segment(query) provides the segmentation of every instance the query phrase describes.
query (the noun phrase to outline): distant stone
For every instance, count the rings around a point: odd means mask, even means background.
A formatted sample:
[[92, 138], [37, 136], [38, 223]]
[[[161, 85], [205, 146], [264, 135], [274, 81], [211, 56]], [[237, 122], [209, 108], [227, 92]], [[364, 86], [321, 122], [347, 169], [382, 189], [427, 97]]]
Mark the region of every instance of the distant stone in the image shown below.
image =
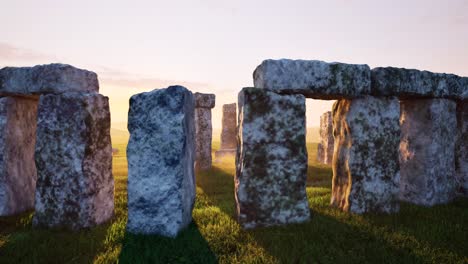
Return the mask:
[[263, 89], [251, 88], [244, 88], [239, 94], [239, 147], [237, 148], [235, 186], [235, 194], [237, 205], [237, 219], [244, 228], [248, 228], [306, 222], [310, 219], [310, 211], [306, 193], [307, 165], [307, 153], [305, 139], [305, 98], [301, 95], [280, 95]]
[[196, 93], [194, 94], [195, 102], [195, 108], [208, 108], [210, 109], [215, 107], [215, 94]]
[[127, 230], [132, 233], [145, 234], [156, 234], [170, 237], [174, 237], [191, 222], [195, 196], [195, 182], [194, 169], [195, 147], [194, 98], [191, 92], [182, 86], [171, 86], [171, 87], [138, 94], [131, 97], [128, 124], [130, 139], [127, 149], [128, 169], [128, 217]]
[[318, 161], [324, 164], [331, 164], [333, 160], [334, 144], [333, 131], [333, 127], [332, 112], [328, 111], [321, 115], [320, 120], [320, 132], [319, 130], [320, 137], [320, 141], [318, 145], [317, 153], [317, 157]]
[[350, 98], [359, 97], [363, 95], [370, 94], [371, 89], [370, 68], [366, 65], [362, 65], [338, 63], [327, 63], [322, 61], [312, 60], [290, 60], [288, 59], [274, 60], [269, 59], [262, 62], [254, 71], [254, 86], [257, 88], [264, 88], [276, 92], [284, 94], [301, 94], [309, 98], [324, 99], [329, 99]]
[[35, 150], [35, 160], [38, 174], [35, 205], [34, 226], [39, 226], [65, 228], [74, 230], [91, 227], [105, 222], [113, 216], [114, 202], [114, 182], [112, 172], [112, 151], [110, 133], [110, 116], [108, 98], [99, 94], [91, 93], [87, 94], [71, 93], [65, 93], [58, 95], [53, 94], [41, 96], [38, 108], [37, 139]]
[[112, 154], [114, 155], [118, 153], [119, 151], [120, 150], [116, 148], [112, 148]]
[[456, 178], [458, 186], [457, 189], [459, 194], [463, 196], [468, 197], [468, 100], [467, 100], [457, 102], [457, 120], [458, 130], [459, 134], [458, 139], [456, 146]]
[[366, 96], [362, 98], [349, 100], [343, 99], [336, 102], [333, 107], [333, 123], [335, 151], [334, 156], [331, 204], [340, 208], [345, 211], [356, 213], [377, 212], [391, 213], [399, 210], [398, 196], [399, 190], [399, 172], [398, 149], [400, 137], [399, 117], [400, 113], [399, 102], [397, 98], [378, 98], [370, 96]]
[[434, 73], [427, 71], [422, 71], [413, 69], [409, 69], [390, 67], [380, 67], [372, 69], [372, 94], [379, 96], [397, 96], [401, 98], [441, 98], [464, 99], [468, 99], [468, 78], [463, 78], [453, 74]]
[[0, 69], [0, 94], [15, 95], [47, 94], [51, 93], [56, 94], [67, 92], [99, 92], [99, 85], [96, 73], [89, 71], [76, 68], [70, 65], [62, 64], [49, 64], [47, 65], [40, 65], [32, 67], [7, 67]]
[[231, 104], [227, 104], [223, 105], [222, 125], [221, 138], [220, 149], [215, 152], [216, 159], [222, 158], [228, 156], [233, 156], [236, 154], [237, 142], [237, 121], [236, 102]]
[[417, 100], [401, 100], [401, 129], [400, 160], [401, 173], [400, 188], [400, 198], [405, 201], [420, 205], [429, 206], [446, 203], [450, 201], [454, 198], [456, 192], [455, 175], [455, 147], [457, 126], [456, 113], [456, 102], [446, 99], [421, 99]]
[[0, 204], [0, 216], [12, 215], [26, 211], [34, 208], [34, 201], [37, 175], [34, 157], [34, 150], [36, 139], [37, 99], [18, 97], [4, 97], [0, 99]]

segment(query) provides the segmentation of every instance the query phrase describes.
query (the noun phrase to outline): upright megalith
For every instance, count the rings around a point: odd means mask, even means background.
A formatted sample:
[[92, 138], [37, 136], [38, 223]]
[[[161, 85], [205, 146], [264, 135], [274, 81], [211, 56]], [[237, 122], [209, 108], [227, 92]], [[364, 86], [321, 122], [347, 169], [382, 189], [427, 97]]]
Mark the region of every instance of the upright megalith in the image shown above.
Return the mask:
[[221, 140], [220, 149], [217, 151], [215, 153], [216, 158], [220, 158], [231, 155], [235, 155], [236, 151], [237, 141], [236, 137], [237, 133], [237, 123], [236, 106], [236, 102], [231, 104], [227, 104], [223, 105], [222, 127], [221, 136]]
[[36, 139], [37, 106], [38, 102], [37, 98], [19, 97], [4, 97], [0, 99], [0, 216], [11, 215], [35, 208], [34, 207], [34, 202], [37, 174], [34, 159], [34, 150]]
[[244, 88], [238, 95], [239, 110], [238, 144], [236, 159], [235, 194], [238, 220], [244, 228], [250, 228], [302, 222], [309, 220], [310, 212], [306, 192], [307, 164], [307, 153], [305, 141], [305, 97], [301, 95], [281, 95], [261, 89], [253, 88]]
[[456, 102], [446, 99], [413, 99], [413, 100], [401, 100], [401, 116], [400, 120], [401, 128], [400, 159], [401, 174], [400, 185], [400, 198], [405, 201], [415, 204], [429, 206], [446, 203], [450, 201], [454, 198], [456, 190], [455, 177], [455, 145], [457, 132], [456, 107]]
[[326, 164], [331, 164], [333, 159], [334, 145], [333, 131], [333, 127], [332, 112], [328, 111], [323, 114], [320, 118], [320, 131], [319, 129], [320, 140], [317, 151], [317, 158], [319, 162]]
[[206, 170], [211, 168], [212, 164], [212, 122], [211, 109], [215, 107], [215, 94], [194, 93], [195, 103], [195, 135], [196, 133], [195, 142], [196, 146], [195, 163], [195, 170]]
[[44, 95], [40, 97], [38, 109], [37, 137], [35, 151], [35, 159], [38, 175], [35, 200], [35, 213], [32, 225], [38, 226], [68, 228], [73, 230], [95, 226], [108, 220], [113, 216], [114, 202], [114, 182], [112, 172], [112, 151], [110, 133], [110, 116], [108, 98], [102, 95], [94, 93], [70, 93]]
[[457, 116], [458, 134], [458, 138], [456, 146], [456, 170], [457, 190], [458, 194], [463, 196], [468, 197], [468, 100], [464, 100], [457, 103]]
[[400, 139], [399, 114], [400, 116], [399, 101], [395, 98], [378, 98], [370, 96], [351, 100], [343, 99], [336, 102], [333, 107], [333, 125], [335, 150], [333, 164], [332, 196], [331, 204], [344, 210], [356, 213], [375, 212], [394, 212], [399, 210], [398, 198], [399, 188], [399, 173], [398, 150]]
[[127, 228], [130, 233], [153, 234], [174, 237], [191, 222], [195, 196], [195, 181], [194, 170], [195, 148], [194, 98], [191, 92], [182, 86], [172, 86], [165, 89], [159, 89], [131, 96], [128, 123], [130, 138], [127, 149], [128, 169], [128, 219]]

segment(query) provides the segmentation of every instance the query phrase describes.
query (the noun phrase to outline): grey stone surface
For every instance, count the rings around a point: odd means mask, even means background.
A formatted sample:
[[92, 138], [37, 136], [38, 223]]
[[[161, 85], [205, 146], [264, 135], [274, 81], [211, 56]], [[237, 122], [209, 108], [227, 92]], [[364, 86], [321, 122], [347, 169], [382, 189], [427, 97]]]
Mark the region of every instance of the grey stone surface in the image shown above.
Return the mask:
[[210, 94], [194, 93], [195, 105], [195, 148], [196, 152], [195, 157], [195, 170], [209, 170], [212, 166], [212, 119], [211, 110], [215, 105], [215, 94]]
[[37, 109], [38, 100], [36, 99], [17, 97], [4, 97], [0, 99], [0, 216], [11, 215], [23, 212], [34, 208], [34, 201], [37, 175], [34, 157], [34, 150], [36, 138], [36, 131]]
[[302, 94], [306, 97], [320, 99], [328, 99], [351, 98], [358, 97], [363, 95], [370, 94], [371, 88], [371, 75], [369, 66], [365, 65], [361, 65], [338, 63], [330, 63], [314, 60], [290, 60], [288, 59], [274, 60], [269, 59], [262, 62], [255, 70], [253, 75], [255, 87], [268, 89], [279, 93], [290, 94]]
[[333, 130], [333, 125], [332, 112], [328, 111], [321, 115], [320, 120], [320, 131], [319, 129], [320, 140], [317, 151], [317, 158], [319, 162], [326, 164], [331, 164], [333, 160], [334, 145]]
[[165, 89], [157, 89], [150, 92], [142, 93], [132, 96], [130, 100], [128, 127], [131, 135], [127, 149], [128, 169], [128, 219], [127, 228], [130, 233], [153, 234], [174, 237], [191, 222], [195, 196], [195, 180], [194, 169], [195, 147], [194, 98], [191, 92], [181, 86], [172, 86]]
[[401, 100], [401, 116], [400, 120], [401, 128], [400, 159], [401, 176], [400, 185], [400, 198], [405, 201], [420, 205], [429, 206], [446, 203], [450, 201], [454, 198], [456, 192], [455, 175], [455, 146], [457, 130], [456, 111], [456, 102], [446, 99], [420, 99], [416, 100]]
[[114, 181], [112, 173], [112, 151], [110, 133], [110, 116], [108, 98], [100, 94], [65, 93], [58, 95], [41, 95], [38, 108], [37, 138], [35, 150], [35, 159], [38, 175], [35, 200], [35, 214], [33, 220], [33, 226], [55, 227], [75, 230], [95, 226], [108, 220], [113, 216], [114, 202]]
[[238, 220], [244, 228], [250, 228], [303, 222], [310, 219], [310, 212], [306, 192], [307, 164], [307, 153], [305, 141], [305, 97], [301, 95], [280, 95], [263, 89], [251, 88], [244, 88], [239, 94], [239, 116], [238, 145], [236, 159], [235, 194]]
[[32, 67], [7, 67], [0, 69], [0, 94], [15, 95], [24, 95], [39, 94], [73, 92], [99, 92], [99, 85], [96, 73], [89, 71], [76, 68], [70, 65], [62, 64], [49, 64], [47, 65], [40, 65]]
[[372, 69], [372, 94], [378, 96], [397, 96], [401, 98], [439, 98], [468, 99], [468, 78], [463, 78], [453, 74], [433, 73], [433, 72], [391, 67], [380, 67]]
[[457, 116], [458, 136], [458, 140], [456, 146], [456, 170], [457, 190], [458, 194], [463, 196], [468, 197], [468, 100], [467, 100], [457, 102]]
[[399, 210], [398, 196], [399, 190], [399, 172], [398, 149], [400, 138], [399, 116], [400, 114], [398, 98], [379, 98], [368, 96], [358, 99], [343, 99], [336, 102], [333, 107], [333, 124], [335, 149], [333, 165], [332, 197], [331, 204], [344, 210], [356, 213], [377, 212], [391, 213]]
[[221, 138], [220, 149], [214, 153], [217, 160], [221, 159], [225, 157], [229, 157], [235, 156], [236, 152], [237, 142], [237, 119], [236, 102], [231, 104], [227, 104], [223, 105], [222, 125]]
[[215, 94], [196, 93], [194, 95], [195, 104], [195, 108], [208, 108], [210, 109], [215, 107]]

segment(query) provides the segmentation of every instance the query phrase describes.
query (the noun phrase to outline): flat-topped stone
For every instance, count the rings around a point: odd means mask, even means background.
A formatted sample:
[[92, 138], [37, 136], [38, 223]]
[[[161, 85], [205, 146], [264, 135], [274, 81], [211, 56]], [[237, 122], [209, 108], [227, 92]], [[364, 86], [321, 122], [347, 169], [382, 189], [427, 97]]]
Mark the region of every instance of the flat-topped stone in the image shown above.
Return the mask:
[[227, 104], [223, 105], [222, 125], [221, 138], [220, 149], [235, 149], [237, 146], [237, 123], [236, 106], [236, 102], [231, 104]]
[[32, 95], [53, 93], [55, 94], [67, 92], [99, 92], [99, 86], [98, 79], [96, 73], [74, 67], [70, 65], [62, 64], [50, 64], [46, 65], [40, 65], [32, 67], [7, 67], [0, 69], [0, 94], [13, 95]]
[[195, 104], [195, 108], [214, 108], [215, 106], [215, 94], [211, 94], [199, 93], [198, 92], [194, 94]]
[[275, 92], [287, 94], [302, 94], [308, 98], [327, 99], [352, 98], [370, 94], [371, 90], [371, 72], [368, 65], [363, 65], [339, 63], [331, 63], [315, 60], [292, 60], [288, 59], [274, 60], [269, 59], [262, 62], [255, 70], [253, 75], [255, 87], [267, 89]]
[[427, 71], [422, 71], [414, 69], [409, 69], [390, 67], [379, 67], [373, 69], [371, 74], [372, 82], [372, 94], [378, 96], [397, 96], [401, 98], [439, 98], [462, 99], [468, 99], [468, 78], [458, 76], [453, 74], [435, 73]]
[[322, 163], [327, 164], [331, 164], [333, 160], [334, 144], [333, 129], [333, 125], [332, 112], [328, 111], [321, 115], [320, 120], [320, 128], [319, 133], [320, 137], [320, 141], [317, 148], [317, 160]]

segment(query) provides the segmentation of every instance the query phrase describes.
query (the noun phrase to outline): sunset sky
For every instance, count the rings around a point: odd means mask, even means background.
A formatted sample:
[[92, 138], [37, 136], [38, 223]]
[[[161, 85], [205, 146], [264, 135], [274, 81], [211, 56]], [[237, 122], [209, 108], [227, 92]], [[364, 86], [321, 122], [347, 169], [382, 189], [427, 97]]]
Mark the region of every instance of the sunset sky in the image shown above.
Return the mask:
[[[252, 72], [262, 60], [270, 58], [313, 59], [351, 63], [368, 64], [372, 67], [381, 66], [392, 66], [422, 69], [439, 72], [449, 72], [468, 77], [468, 0], [438, 1], [360, 1], [350, 0], [320, 1], [303, 0], [275, 1], [222, 1], [218, 0], [176, 1], [147, 1], [89, 0], [72, 1], [0, 0], [0, 66], [29, 66], [54, 62], [65, 63], [97, 72], [99, 76], [101, 93], [110, 97], [112, 122], [125, 122], [127, 118], [128, 100], [132, 94], [180, 83], [193, 91], [216, 93], [217, 101], [213, 116], [214, 128], [221, 127], [221, 104], [236, 102], [240, 88], [253, 85]], [[320, 114], [330, 109], [332, 101], [307, 101], [308, 126], [317, 126]]]

